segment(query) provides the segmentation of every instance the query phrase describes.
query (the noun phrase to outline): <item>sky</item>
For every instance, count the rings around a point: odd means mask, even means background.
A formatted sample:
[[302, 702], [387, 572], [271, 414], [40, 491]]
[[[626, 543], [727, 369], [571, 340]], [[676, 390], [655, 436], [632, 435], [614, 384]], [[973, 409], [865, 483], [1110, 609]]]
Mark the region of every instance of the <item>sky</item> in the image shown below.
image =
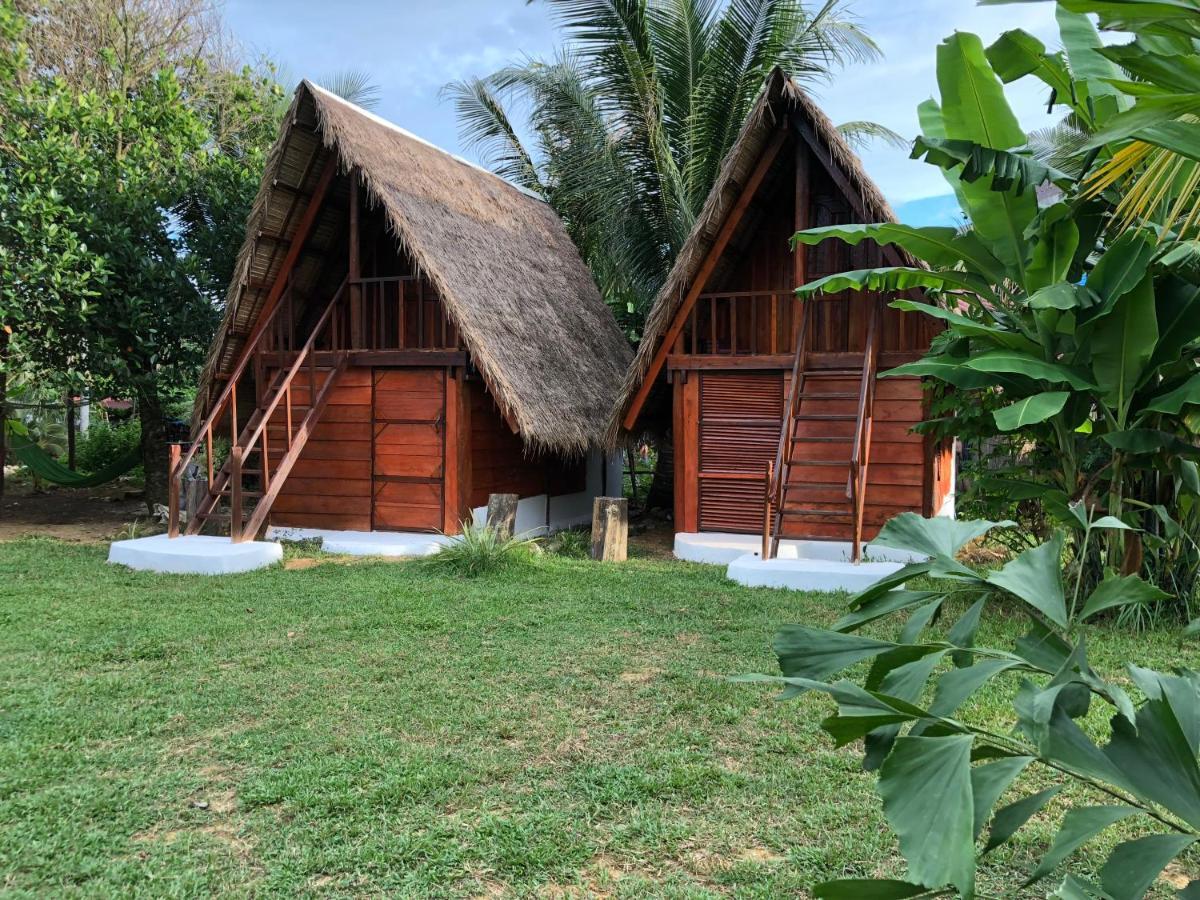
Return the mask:
[[[439, 146], [473, 160], [475, 156], [462, 147], [451, 102], [439, 98], [440, 88], [449, 81], [488, 74], [510, 61], [551, 55], [561, 39], [546, 3], [513, 0], [225, 0], [228, 25], [252, 54], [265, 54], [281, 65], [281, 77], [292, 84], [304, 77], [320, 83], [333, 73], [351, 68], [366, 71], [381, 91], [376, 113]], [[884, 52], [884, 60], [839, 70], [829, 81], [809, 88], [835, 123], [864, 119], [879, 122], [910, 138], [918, 133], [916, 106], [936, 93], [935, 47], [954, 30], [978, 33], [987, 44], [1008, 28], [1025, 28], [1051, 47], [1058, 45], [1052, 2], [978, 6], [971, 0], [851, 0], [851, 8]], [[907, 151], [878, 143], [861, 153], [866, 168], [904, 220], [913, 224], [953, 223], [956, 207], [937, 168], [907, 158]], [[1053, 124], [1045, 109], [1045, 92], [1030, 78], [1008, 87], [1008, 98], [1026, 130]]]

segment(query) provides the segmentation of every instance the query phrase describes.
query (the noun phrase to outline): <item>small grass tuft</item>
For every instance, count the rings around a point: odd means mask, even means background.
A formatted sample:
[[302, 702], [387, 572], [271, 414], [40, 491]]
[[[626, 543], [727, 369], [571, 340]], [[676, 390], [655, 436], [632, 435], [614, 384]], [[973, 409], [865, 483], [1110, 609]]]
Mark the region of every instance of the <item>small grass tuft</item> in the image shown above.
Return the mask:
[[477, 525], [469, 521], [464, 521], [457, 539], [426, 559], [425, 565], [436, 572], [470, 578], [493, 573], [527, 564], [538, 548], [536, 540], [505, 535], [486, 525]]
[[559, 556], [581, 559], [590, 557], [591, 551], [591, 536], [589, 531], [582, 529], [568, 529], [557, 532], [549, 543], [548, 548], [551, 552]]

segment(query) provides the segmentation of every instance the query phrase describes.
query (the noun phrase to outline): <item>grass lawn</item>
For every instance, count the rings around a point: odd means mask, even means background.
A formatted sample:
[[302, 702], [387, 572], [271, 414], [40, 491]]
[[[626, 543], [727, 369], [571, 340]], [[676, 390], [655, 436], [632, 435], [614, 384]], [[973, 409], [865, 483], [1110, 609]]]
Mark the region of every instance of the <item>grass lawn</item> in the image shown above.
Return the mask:
[[[0, 890], [12, 895], [165, 896], [225, 895], [747, 897], [801, 896], [815, 880], [854, 874], [903, 875], [901, 863], [855, 749], [836, 750], [817, 726], [830, 704], [816, 696], [780, 705], [769, 688], [726, 683], [725, 675], [775, 669], [768, 640], [783, 622], [829, 623], [837, 615], [838, 599], [740, 588], [724, 580], [721, 569], [648, 559], [607, 566], [546, 556], [520, 572], [468, 581], [432, 575], [420, 565], [361, 561], [209, 579], [147, 575], [104, 565], [105, 546], [25, 540], [0, 545]], [[1181, 660], [1173, 637], [1092, 629], [1094, 665], [1111, 671], [1130, 656], [1164, 668]], [[1017, 874], [1032, 867], [1063, 807], [1057, 800], [1039, 829], [995, 854], [981, 886], [1005, 897], [1019, 896]], [[985, 625], [984, 641], [1010, 641], [1019, 625], [997, 612]], [[976, 712], [999, 716], [1005, 697], [993, 692]]]

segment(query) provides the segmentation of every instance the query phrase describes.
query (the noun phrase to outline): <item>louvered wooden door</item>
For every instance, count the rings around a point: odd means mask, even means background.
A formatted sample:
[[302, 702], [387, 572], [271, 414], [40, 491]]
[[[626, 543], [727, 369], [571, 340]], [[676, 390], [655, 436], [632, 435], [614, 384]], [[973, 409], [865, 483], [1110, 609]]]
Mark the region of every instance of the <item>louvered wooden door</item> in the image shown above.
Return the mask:
[[699, 390], [699, 458], [698, 462], [699, 526], [701, 531], [757, 533], [762, 529], [765, 484], [764, 471], [767, 463], [775, 459], [783, 415], [784, 381], [782, 373], [747, 373], [715, 372], [701, 374]]
[[373, 527], [380, 530], [433, 531], [442, 527], [444, 519], [445, 417], [446, 373], [444, 369], [375, 369], [373, 395], [373, 448], [372, 509]]

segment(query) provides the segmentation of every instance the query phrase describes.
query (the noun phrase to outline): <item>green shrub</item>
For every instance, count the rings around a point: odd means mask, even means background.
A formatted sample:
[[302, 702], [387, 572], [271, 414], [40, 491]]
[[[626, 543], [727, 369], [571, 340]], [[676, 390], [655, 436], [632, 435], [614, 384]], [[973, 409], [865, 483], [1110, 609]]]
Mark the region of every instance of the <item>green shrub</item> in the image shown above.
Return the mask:
[[114, 425], [94, 424], [84, 433], [78, 435], [76, 443], [76, 466], [79, 471], [86, 473], [96, 472], [117, 461], [139, 445], [140, 439], [140, 425], [138, 421], [133, 420]]
[[589, 558], [591, 553], [591, 536], [589, 531], [581, 529], [568, 529], [559, 532], [554, 536], [549, 545], [550, 551], [556, 555], [573, 558]]
[[477, 525], [469, 521], [463, 521], [461, 533], [454, 541], [426, 560], [426, 566], [438, 572], [466, 577], [474, 577], [498, 572], [528, 563], [538, 545], [535, 540], [503, 535], [490, 527]]

